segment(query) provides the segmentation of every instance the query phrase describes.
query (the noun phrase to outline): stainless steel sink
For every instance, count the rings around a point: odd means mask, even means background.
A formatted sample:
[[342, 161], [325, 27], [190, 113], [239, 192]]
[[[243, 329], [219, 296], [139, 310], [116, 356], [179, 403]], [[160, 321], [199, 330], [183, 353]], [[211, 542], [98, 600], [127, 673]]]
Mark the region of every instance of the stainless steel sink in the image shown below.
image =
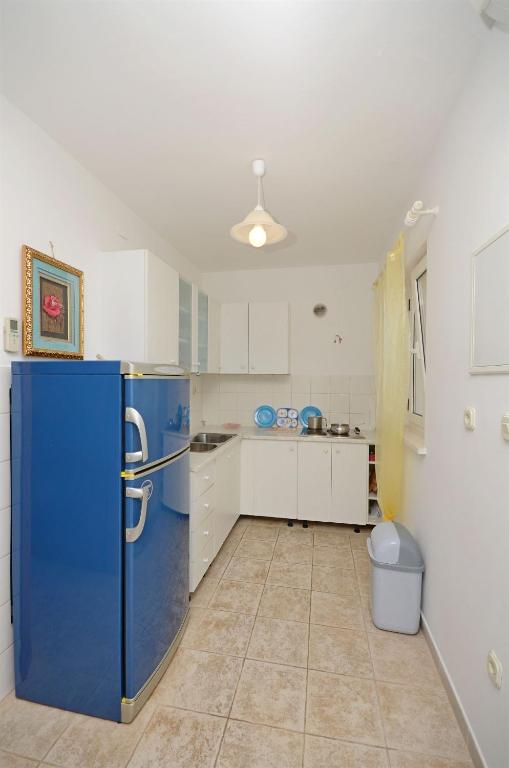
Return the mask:
[[235, 435], [231, 434], [215, 433], [209, 433], [203, 432], [195, 435], [192, 439], [192, 443], [211, 444], [220, 444], [232, 439]]
[[190, 452], [208, 452], [217, 449], [218, 445], [214, 443], [209, 443], [197, 441], [193, 440], [190, 444]]

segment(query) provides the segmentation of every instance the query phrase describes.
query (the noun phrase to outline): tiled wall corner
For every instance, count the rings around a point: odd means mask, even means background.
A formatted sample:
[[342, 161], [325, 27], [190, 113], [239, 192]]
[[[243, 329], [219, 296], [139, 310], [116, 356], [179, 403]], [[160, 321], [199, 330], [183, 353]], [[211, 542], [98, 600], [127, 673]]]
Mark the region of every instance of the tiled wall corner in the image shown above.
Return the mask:
[[10, 420], [9, 411], [10, 367], [0, 367], [0, 701], [14, 687], [13, 646], [13, 641], [11, 621], [10, 591]]
[[219, 425], [230, 422], [239, 423], [244, 426], [253, 425], [253, 412], [260, 404], [269, 404], [275, 408], [283, 406], [292, 406], [300, 410], [310, 404], [317, 405], [330, 422], [348, 422], [355, 426], [360, 426], [364, 429], [374, 429], [375, 415], [374, 377], [370, 376], [288, 375], [212, 375], [206, 374], [201, 377], [202, 397], [202, 415], [207, 425]]

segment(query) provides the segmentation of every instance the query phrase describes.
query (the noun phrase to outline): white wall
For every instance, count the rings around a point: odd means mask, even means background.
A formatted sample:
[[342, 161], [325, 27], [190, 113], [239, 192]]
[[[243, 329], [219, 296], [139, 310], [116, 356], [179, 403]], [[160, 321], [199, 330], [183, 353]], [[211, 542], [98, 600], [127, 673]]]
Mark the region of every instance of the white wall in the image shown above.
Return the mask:
[[[428, 253], [427, 368], [426, 439], [428, 455], [421, 458], [409, 451], [406, 457], [406, 520], [419, 540], [426, 562], [423, 612], [489, 767], [506, 768], [509, 762], [509, 504], [508, 500], [509, 444], [500, 437], [500, 417], [509, 410], [509, 375], [469, 376], [470, 290], [470, 254], [509, 220], [509, 36], [495, 28], [486, 33], [486, 45], [442, 136], [425, 177], [415, 189], [415, 196], [430, 205], [440, 204], [440, 215], [429, 228]], [[504, 687], [497, 692], [486, 674], [486, 655], [493, 647], [505, 666]], [[463, 408], [472, 405], [478, 410], [478, 428], [468, 433], [463, 426]], [[412, 231], [408, 243], [408, 259], [413, 259], [426, 231]]]
[[[45, 253], [50, 253], [49, 239], [54, 242], [56, 258], [85, 270], [85, 356], [93, 356], [100, 347], [101, 320], [98, 310], [100, 252], [106, 250], [147, 248], [167, 261], [189, 279], [199, 282], [199, 275], [196, 269], [48, 136], [7, 101], [0, 96], [1, 164], [1, 201], [2, 217], [0, 239], [0, 320], [5, 316], [21, 317], [21, 245], [27, 244]], [[10, 512], [9, 463], [9, 411], [10, 361], [15, 357], [4, 352], [0, 348], [0, 700], [13, 684], [9, 591]]]
[[[290, 304], [290, 373], [312, 375], [371, 375], [373, 371], [373, 354], [372, 337], [373, 307], [372, 284], [378, 272], [378, 265], [373, 263], [358, 265], [347, 265], [331, 267], [305, 267], [289, 269], [257, 270], [205, 273], [202, 277], [202, 284], [206, 292], [220, 301], [267, 301], [288, 300]], [[329, 309], [323, 318], [318, 318], [311, 312], [316, 303], [325, 303]], [[342, 344], [334, 344], [335, 333], [343, 337]], [[239, 261], [243, 258], [240, 252]]]
[[[203, 416], [208, 425], [234, 421], [246, 425], [253, 424], [253, 411], [258, 405], [266, 403], [275, 407], [291, 405], [299, 410], [309, 404], [317, 405], [330, 421], [349, 422], [370, 430], [374, 424], [374, 397], [372, 328], [373, 316], [373, 297], [372, 284], [379, 268], [376, 263], [358, 265], [205, 273], [202, 277], [203, 289], [219, 301], [267, 301], [288, 300], [290, 309], [289, 376], [203, 376]], [[316, 303], [324, 303], [328, 307], [325, 316], [316, 317], [312, 310]], [[342, 344], [334, 343], [336, 333], [343, 338]]]

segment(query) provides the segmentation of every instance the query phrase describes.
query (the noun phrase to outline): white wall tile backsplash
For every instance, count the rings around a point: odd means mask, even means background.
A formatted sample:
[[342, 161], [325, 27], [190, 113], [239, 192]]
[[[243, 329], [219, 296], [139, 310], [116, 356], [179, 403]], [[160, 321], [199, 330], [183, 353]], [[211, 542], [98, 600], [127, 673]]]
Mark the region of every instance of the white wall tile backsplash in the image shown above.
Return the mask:
[[276, 408], [283, 406], [291, 406], [300, 410], [310, 404], [318, 406], [329, 422], [349, 422], [353, 425], [360, 425], [365, 429], [373, 429], [375, 416], [374, 377], [366, 376], [320, 375], [316, 376], [298, 375], [278, 375], [270, 376], [244, 375], [246, 376], [205, 374], [200, 377], [202, 392], [202, 417], [207, 425], [218, 425], [230, 422], [240, 423], [244, 426], [253, 425], [253, 413], [259, 405], [268, 404]]
[[13, 687], [13, 656], [10, 593], [10, 446], [10, 420], [9, 411], [10, 367], [1, 366], [0, 371], [0, 701]]

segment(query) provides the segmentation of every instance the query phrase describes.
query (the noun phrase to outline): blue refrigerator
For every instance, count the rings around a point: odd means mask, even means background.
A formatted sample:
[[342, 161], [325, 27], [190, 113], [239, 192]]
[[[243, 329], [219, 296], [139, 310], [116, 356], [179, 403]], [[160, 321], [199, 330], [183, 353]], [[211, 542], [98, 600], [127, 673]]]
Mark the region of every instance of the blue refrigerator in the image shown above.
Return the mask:
[[13, 363], [11, 410], [12, 456], [12, 578], [16, 695], [31, 701], [122, 722], [131, 722], [164, 672], [181, 637], [189, 608], [189, 379], [180, 368], [108, 361], [38, 361]]

